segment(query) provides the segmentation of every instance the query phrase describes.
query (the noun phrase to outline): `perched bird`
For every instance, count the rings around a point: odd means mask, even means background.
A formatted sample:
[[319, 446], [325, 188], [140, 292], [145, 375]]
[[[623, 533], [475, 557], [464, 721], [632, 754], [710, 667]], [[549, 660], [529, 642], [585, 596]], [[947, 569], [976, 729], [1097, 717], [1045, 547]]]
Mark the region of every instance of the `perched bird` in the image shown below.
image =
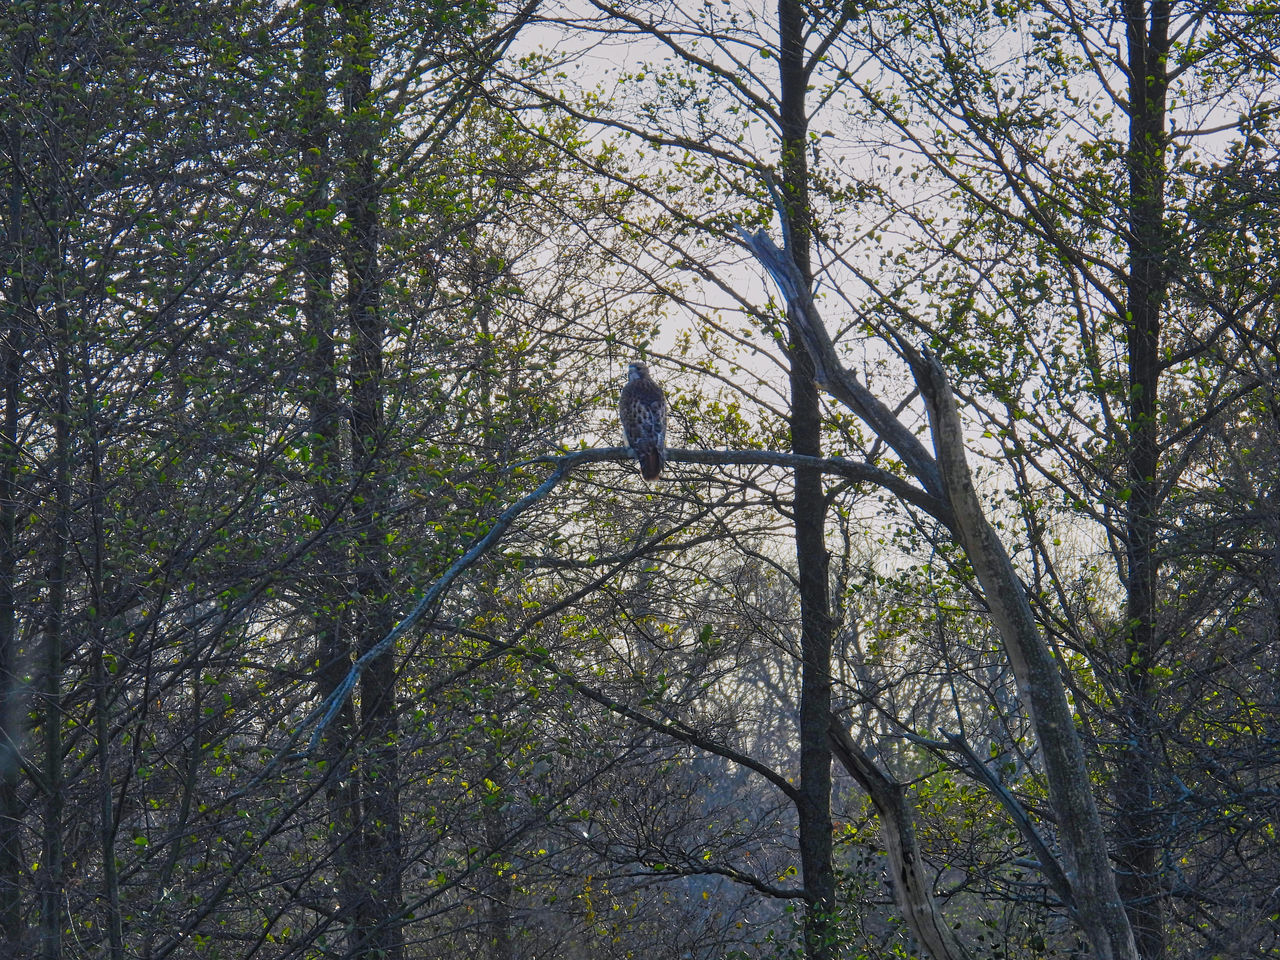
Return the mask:
[[643, 479], [651, 481], [657, 479], [665, 462], [665, 450], [667, 419], [667, 407], [663, 391], [650, 377], [646, 363], [634, 362], [629, 365], [627, 382], [621, 392], [619, 411], [625, 444], [637, 459]]

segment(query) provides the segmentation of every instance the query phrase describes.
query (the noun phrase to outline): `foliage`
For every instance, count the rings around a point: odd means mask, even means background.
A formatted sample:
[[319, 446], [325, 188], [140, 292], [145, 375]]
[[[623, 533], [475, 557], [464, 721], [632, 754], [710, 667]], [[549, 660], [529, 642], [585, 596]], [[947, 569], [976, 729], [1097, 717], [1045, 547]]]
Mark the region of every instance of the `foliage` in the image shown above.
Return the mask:
[[[134, 4], [18, 0], [1, 10], [0, 567], [0, 941], [14, 957], [534, 957], [911, 956], [921, 949], [900, 907], [881, 813], [853, 776], [835, 776], [829, 817], [807, 805], [828, 717], [813, 678], [830, 674], [834, 715], [906, 803], [938, 915], [973, 958], [1074, 956], [1090, 941], [1044, 860], [1064, 854], [1040, 740], [970, 559], [942, 521], [869, 482], [763, 465], [735, 452], [790, 451], [811, 413], [820, 450], [910, 482], [911, 468], [855, 413], [812, 390], [786, 309], [744, 256], [735, 228], [771, 225], [770, 171], [783, 186], [838, 356], [913, 430], [929, 429], [909, 359], [923, 342], [958, 392], [982, 504], [1019, 577], [1066, 688], [1139, 953], [1145, 958], [1276, 955], [1279, 400], [1277, 396], [1275, 18], [1262, 8], [1129, 4], [1092, 12], [1059, 3], [727, 4], [349, 2]], [[511, 505], [543, 483], [548, 454], [614, 444], [616, 386], [634, 356], [648, 356], [668, 390], [678, 442], [719, 462], [679, 462], [652, 487], [606, 457], [580, 468], [531, 508], [361, 680], [309, 752], [318, 709], [360, 655]], [[808, 71], [800, 104], [786, 98], [778, 10], [799, 16]], [[796, 553], [797, 531], [817, 520], [826, 598], [814, 614], [814, 551]], [[816, 886], [815, 823], [836, 894]], [[819, 621], [831, 648], [814, 660]]]

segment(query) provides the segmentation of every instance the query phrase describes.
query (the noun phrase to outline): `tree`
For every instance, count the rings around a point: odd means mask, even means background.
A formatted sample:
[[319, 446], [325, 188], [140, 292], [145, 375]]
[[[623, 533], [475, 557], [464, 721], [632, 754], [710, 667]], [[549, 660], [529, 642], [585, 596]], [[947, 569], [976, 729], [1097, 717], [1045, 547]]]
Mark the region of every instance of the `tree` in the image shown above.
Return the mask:
[[[776, 5], [329, 3], [246, 5], [211, 1], [180, 6], [20, 3], [0, 13], [4, 38], [0, 371], [0, 935], [16, 956], [518, 956], [1007, 955], [1090, 950], [1104, 956], [1236, 955], [1274, 950], [1277, 582], [1276, 449], [1274, 17], [1156, 2], [1087, 14], [1049, 2], [874, 8], [784, 1]], [[674, 401], [670, 476], [646, 486], [613, 440], [619, 371], [638, 355], [651, 357]], [[577, 64], [618, 64], [614, 86], [579, 87]], [[563, 41], [551, 52], [516, 47], [534, 19]]]
[[[351, 949], [402, 943], [406, 910], [393, 888], [424, 843], [417, 834], [395, 849], [396, 803], [388, 764], [413, 751], [398, 740], [390, 657], [368, 677], [342, 764], [356, 763], [357, 781], [302, 778], [261, 749], [278, 730], [301, 722], [314, 698], [317, 649], [338, 659], [381, 635], [377, 623], [353, 638], [356, 617], [386, 616], [404, 569], [433, 563], [433, 546], [478, 522], [488, 464], [445, 485], [439, 447], [466, 436], [469, 420], [453, 421], [447, 370], [471, 348], [450, 333], [456, 304], [434, 299], [457, 275], [443, 249], [483, 221], [518, 234], [513, 211], [534, 157], [498, 132], [486, 157], [449, 141], [474, 104], [472, 83], [513, 36], [522, 12], [459, 20], [441, 5], [432, 47], [419, 47], [393, 20], [411, 12], [349, 8], [353, 27], [369, 13], [386, 62], [402, 69], [376, 91], [388, 114], [355, 103], [345, 116], [337, 103], [339, 83], [369, 82], [368, 49], [352, 51], [343, 77], [333, 9], [312, 4], [290, 16], [207, 4], [177, 12], [61, 5], [35, 11], [62, 31], [33, 33], [17, 8], [4, 25], [20, 64], [5, 88], [5, 182], [12, 187], [5, 238], [8, 396], [6, 589], [14, 602], [4, 648], [6, 718], [5, 935], [21, 945], [38, 926], [50, 955], [73, 943], [163, 957], [192, 943], [288, 941], [298, 951], [333, 937], [356, 912]], [[564, 329], [540, 315], [551, 344], [596, 303], [564, 294], [565, 277], [551, 270], [535, 299], [552, 313], [568, 305]], [[335, 849], [361, 858], [339, 868], [351, 913], [328, 910], [322, 891]], [[520, 404], [560, 376], [553, 370], [509, 402], [519, 423], [561, 408]], [[459, 208], [446, 188], [461, 173], [487, 189], [477, 205]], [[314, 839], [323, 810], [338, 823], [333, 845]], [[360, 865], [386, 878], [369, 906]], [[24, 753], [29, 742], [43, 742], [51, 779]], [[528, 295], [513, 281], [498, 300], [523, 310]], [[26, 688], [37, 651], [44, 657], [28, 712]], [[488, 184], [488, 170], [509, 154], [513, 168]], [[340, 331], [336, 297], [356, 297]], [[434, 151], [454, 148], [467, 162], [440, 163]], [[595, 361], [581, 350], [567, 366], [580, 371]], [[300, 139], [260, 133], [291, 130], [305, 122]], [[335, 211], [335, 189], [354, 199]], [[441, 270], [402, 270], [435, 261]]]
[[[1014, 568], [987, 551], [995, 535], [982, 526], [950, 531], [965, 547], [987, 604], [998, 583], [1010, 588], [1026, 649], [1009, 654], [1023, 693], [1053, 699], [1027, 704], [1042, 733], [1040, 748], [1066, 752], [1046, 759], [1057, 822], [1038, 826], [960, 741], [934, 739], [928, 746], [997, 796], [1040, 854], [1046, 882], [1070, 911], [1084, 909], [1086, 928], [1103, 954], [1160, 956], [1166, 950], [1158, 849], [1152, 764], [1158, 765], [1151, 697], [1160, 673], [1154, 614], [1167, 520], [1156, 518], [1188, 461], [1174, 458], [1162, 476], [1168, 442], [1197, 444], [1238, 398], [1222, 379], [1204, 401], [1211, 415], [1165, 432], [1160, 418], [1178, 419], [1158, 399], [1171, 378], [1243, 315], [1218, 306], [1219, 322], [1194, 332], [1189, 350], [1167, 345], [1170, 263], [1179, 229], [1167, 210], [1169, 197], [1195, 192], [1169, 183], [1169, 84], [1192, 88], [1191, 76], [1238, 96], [1250, 131], [1267, 115], [1256, 86], [1272, 69], [1266, 57], [1225, 55], [1222, 75], [1207, 64], [1220, 51], [1265, 48], [1266, 23], [1228, 27], [1156, 4], [1087, 20], [1048, 4], [997, 10], [940, 8], [927, 3], [909, 13], [869, 11], [826, 34], [816, 66], [823, 102], [851, 107], [868, 126], [842, 132], [918, 155], [901, 176], [841, 175], [839, 158], [815, 136], [807, 146], [825, 161], [815, 195], [818, 244], [830, 284], [893, 352], [913, 363], [921, 390], [938, 379], [904, 338], [924, 337], [962, 384], [976, 419], [1002, 443], [1030, 558]], [[734, 214], [698, 209], [699, 192], [678, 193], [675, 182], [725, 184], [724, 197], [751, 195], [739, 171], [763, 166], [748, 116], [770, 117], [747, 55], [770, 45], [751, 13], [703, 11], [671, 23], [600, 3], [599, 17], [576, 26], [630, 31], [671, 55], [665, 64], [630, 75], [636, 109], [614, 111], [596, 100], [558, 104], [673, 153], [663, 172], [617, 169], [670, 215], [651, 225], [657, 258], [713, 276], [708, 254], [686, 238], [694, 223], [717, 232]], [[1084, 639], [1058, 601], [1074, 596], [1053, 546], [1064, 516], [1047, 508], [1042, 480], [1065, 491], [1057, 465], [1082, 483], [1071, 504], [1104, 503], [1089, 515], [1119, 547], [1114, 581], [1125, 590], [1124, 651], [1117, 654], [1111, 635]], [[877, 456], [887, 447], [940, 499], [943, 489], [909, 439], [909, 426], [874, 408], [867, 393], [852, 390], [841, 400], [870, 423], [875, 443], [833, 421], [836, 439]], [[1130, 867], [1119, 874], [1129, 916], [1115, 914], [1112, 871], [1091, 796], [1101, 788], [1113, 847]], [[1093, 706], [1122, 744], [1089, 762], [1069, 729], [1080, 717], [1091, 745], [1108, 737], [1087, 724]], [[1065, 638], [1072, 648], [1089, 651], [1090, 667], [1072, 674], [1072, 712], [1053, 679]], [[1073, 864], [1087, 904], [1079, 901], [1047, 858], [1059, 842]], [[1233, 298], [1251, 311], [1259, 288], [1245, 270], [1233, 276]], [[958, 518], [980, 516], [976, 501], [956, 487], [946, 494]], [[920, 242], [887, 250], [883, 224], [903, 224]], [[961, 215], [950, 222], [935, 197], [912, 185], [941, 184]], [[1111, 330], [1124, 331], [1121, 369], [1102, 360]], [[1070, 132], [1072, 108], [1098, 123], [1079, 139]], [[1109, 57], [1111, 29], [1122, 29], [1124, 57]], [[829, 21], [809, 10], [806, 25], [815, 38]], [[1026, 37], [1026, 55], [1009, 58], [1007, 43]], [[802, 277], [806, 275], [803, 230], [795, 242]], [[809, 284], [801, 279], [790, 292], [793, 308]], [[961, 458], [953, 456], [947, 476], [962, 479]], [[1080, 397], [1080, 404], [1044, 405], [1052, 397]], [[841, 217], [872, 227], [860, 237]], [[1094, 681], [1105, 684], [1107, 703], [1098, 703]], [[1036, 830], [1053, 831], [1046, 848]], [[1012, 575], [1029, 579], [1025, 594]]]
[[[1221, 207], [1211, 216], [1193, 200], [1205, 182], [1204, 117], [1188, 104], [1225, 96], [1238, 100], [1241, 133], [1256, 129], [1258, 85], [1272, 68], [1262, 61], [1228, 52], [1252, 47], [1271, 27], [1263, 21], [1222, 22], [1170, 4], [1128, 5], [1119, 16], [1084, 17], [1049, 3], [984, 18], [925, 8], [924, 31], [888, 17], [874, 36], [903, 40], [882, 62], [911, 94], [896, 108], [887, 91], [864, 85], [869, 112], [884, 118], [964, 202], [953, 228], [891, 200], [929, 238], [916, 249], [939, 256], [930, 276], [909, 267], [875, 287], [961, 297], [959, 308], [930, 317], [910, 299], [885, 297], [888, 308], [942, 349], [978, 400], [972, 405], [982, 427], [999, 440], [1024, 526], [1032, 598], [1049, 637], [1088, 658], [1087, 671], [1073, 670], [1077, 711], [1100, 756], [1093, 768], [1106, 797], [1120, 885], [1142, 957], [1167, 955], [1178, 882], [1166, 866], [1195, 843], [1172, 832], [1188, 770], [1170, 757], [1182, 684], [1164, 679], [1203, 670], [1191, 666], [1170, 566], [1192, 542], [1182, 540], [1178, 490], [1197, 483], [1186, 469], [1209, 434], [1242, 413], [1249, 392], [1218, 360], [1234, 352], [1221, 335], [1259, 323], [1251, 305], [1260, 287], [1241, 243], [1226, 240], [1238, 269], [1213, 295], [1177, 251], [1193, 236], [1216, 248], [1234, 214]], [[1067, 525], [1084, 519], [1109, 541], [1113, 573], [1084, 589], [1121, 590], [1121, 609], [1084, 596], [1057, 546]], [[1039, 44], [1028, 59], [1004, 59], [999, 38], [1024, 29]], [[984, 362], [984, 353], [1004, 359], [1000, 367]], [[1211, 166], [1237, 152], [1231, 144]], [[1082, 607], [1102, 616], [1081, 621]]]

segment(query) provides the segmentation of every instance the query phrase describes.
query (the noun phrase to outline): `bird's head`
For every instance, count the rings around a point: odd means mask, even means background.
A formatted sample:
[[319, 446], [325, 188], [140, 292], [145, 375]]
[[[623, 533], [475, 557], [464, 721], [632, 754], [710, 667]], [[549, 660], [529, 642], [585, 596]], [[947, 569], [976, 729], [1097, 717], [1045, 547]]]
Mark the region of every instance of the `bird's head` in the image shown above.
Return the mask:
[[648, 376], [648, 369], [647, 364], [640, 362], [631, 362], [628, 368], [628, 381], [632, 381], [644, 378]]

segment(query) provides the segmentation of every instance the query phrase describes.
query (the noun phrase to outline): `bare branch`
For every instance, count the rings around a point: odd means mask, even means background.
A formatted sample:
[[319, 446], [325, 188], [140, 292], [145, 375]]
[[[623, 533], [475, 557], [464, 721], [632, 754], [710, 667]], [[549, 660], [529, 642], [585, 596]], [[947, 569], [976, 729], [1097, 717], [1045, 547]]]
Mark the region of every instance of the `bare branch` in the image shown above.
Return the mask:
[[916, 437], [858, 378], [841, 363], [802, 276], [787, 252], [779, 248], [763, 230], [754, 233], [739, 227], [741, 238], [779, 287], [815, 366], [815, 381], [819, 387], [848, 407], [893, 449], [932, 496], [945, 504], [937, 466]]
[[[318, 725], [309, 742], [308, 752], [313, 751], [367, 666], [385, 652], [439, 604], [456, 578], [497, 545], [515, 520], [535, 504], [546, 497], [577, 467], [591, 463], [630, 460], [630, 452], [626, 447], [583, 448], [564, 454], [542, 456], [518, 463], [509, 469], [516, 470], [535, 464], [547, 464], [553, 467], [551, 474], [533, 491], [504, 510], [484, 534], [477, 538], [421, 596], [407, 614], [379, 641], [355, 661], [341, 683], [307, 718], [295, 733], [295, 737], [319, 719]], [[941, 501], [906, 481], [878, 467], [841, 458], [819, 458], [772, 451], [754, 450], [727, 451], [673, 449], [667, 451], [667, 461], [726, 465], [754, 464], [790, 467], [816, 467], [824, 472], [880, 486], [946, 524], [947, 510]]]
[[834, 756], [868, 795], [876, 809], [889, 863], [894, 896], [912, 934], [935, 960], [964, 960], [968, 955], [945, 920], [934, 898], [930, 883], [921, 870], [921, 858], [911, 812], [906, 802], [903, 786], [882, 773], [871, 759], [854, 741], [838, 717], [831, 714], [828, 735]]
[[789, 314], [815, 363], [817, 384], [859, 416], [897, 453], [929, 493], [946, 504], [947, 523], [973, 569], [1006, 652], [1041, 747], [1051, 802], [1057, 815], [1065, 867], [1059, 875], [1069, 882], [1079, 921], [1100, 957], [1117, 960], [1137, 957], [1134, 935], [1120, 897], [1081, 742], [1054, 655], [1038, 628], [1024, 588], [1001, 541], [984, 514], [967, 462], [962, 422], [947, 376], [935, 358], [899, 340], [927, 406], [935, 456], [929, 456], [917, 438], [841, 363], [808, 288], [793, 259], [785, 232], [785, 209], [775, 191], [775, 201], [784, 224], [784, 248], [779, 248], [765, 232], [738, 232], [786, 297]]

